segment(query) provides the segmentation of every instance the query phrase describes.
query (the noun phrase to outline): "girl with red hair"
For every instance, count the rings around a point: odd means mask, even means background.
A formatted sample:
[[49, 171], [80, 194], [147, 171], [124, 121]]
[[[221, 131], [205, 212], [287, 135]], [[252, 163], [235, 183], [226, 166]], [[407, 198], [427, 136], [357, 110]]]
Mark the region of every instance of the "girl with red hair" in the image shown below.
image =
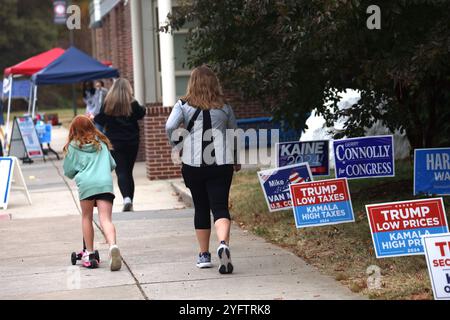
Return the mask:
[[63, 167], [65, 175], [71, 179], [75, 179], [78, 188], [81, 210], [82, 208], [82, 229], [86, 247], [82, 257], [83, 266], [90, 268], [97, 268], [99, 263], [95, 256], [94, 249], [93, 208], [97, 206], [101, 226], [106, 238], [107, 243], [109, 244], [110, 266], [111, 271], [118, 271], [121, 267], [121, 258], [120, 251], [116, 243], [116, 232], [114, 224], [112, 222], [112, 209], [113, 201], [115, 197], [113, 189], [112, 171], [115, 168], [116, 164], [110, 153], [112, 147], [110, 142], [106, 136], [97, 129], [92, 121], [86, 116], [81, 115], [74, 118], [70, 127], [68, 141], [64, 148], [65, 157]]

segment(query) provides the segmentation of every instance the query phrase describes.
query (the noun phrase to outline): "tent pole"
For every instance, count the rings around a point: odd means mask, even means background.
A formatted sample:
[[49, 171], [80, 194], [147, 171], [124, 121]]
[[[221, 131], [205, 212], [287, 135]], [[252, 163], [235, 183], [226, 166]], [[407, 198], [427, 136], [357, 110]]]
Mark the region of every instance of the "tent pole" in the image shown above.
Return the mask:
[[35, 115], [36, 106], [37, 98], [37, 85], [34, 85], [34, 93], [33, 102], [32, 115], [32, 119], [34, 119]]
[[12, 99], [13, 81], [13, 77], [11, 74], [9, 77], [9, 89], [8, 100], [7, 119], [6, 125], [5, 140], [5, 149], [8, 149], [9, 151], [8, 145], [9, 135], [10, 121], [11, 105]]
[[30, 91], [28, 103], [28, 109], [27, 114], [30, 114], [31, 112], [32, 101], [33, 95], [33, 90], [32, 81], [30, 81]]

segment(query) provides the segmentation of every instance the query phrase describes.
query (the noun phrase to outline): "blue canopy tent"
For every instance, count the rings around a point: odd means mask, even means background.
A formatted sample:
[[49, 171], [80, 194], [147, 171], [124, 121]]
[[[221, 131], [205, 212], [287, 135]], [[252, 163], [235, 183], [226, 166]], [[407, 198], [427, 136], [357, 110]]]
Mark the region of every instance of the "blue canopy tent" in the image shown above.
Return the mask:
[[[104, 64], [85, 53], [74, 47], [70, 47], [58, 58], [51, 63], [46, 67], [32, 76], [32, 81], [35, 87], [39, 85], [64, 84], [69, 84], [93, 80], [109, 78], [115, 78], [119, 77], [119, 73], [117, 69], [103, 65]], [[33, 117], [35, 112], [35, 107], [36, 101], [33, 102]]]

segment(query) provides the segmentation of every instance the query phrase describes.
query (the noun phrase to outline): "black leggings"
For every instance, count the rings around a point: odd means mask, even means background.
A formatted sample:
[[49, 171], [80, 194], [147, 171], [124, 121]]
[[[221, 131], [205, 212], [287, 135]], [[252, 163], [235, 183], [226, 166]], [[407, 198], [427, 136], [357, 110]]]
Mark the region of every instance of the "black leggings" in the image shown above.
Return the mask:
[[211, 221], [210, 212], [212, 211], [214, 218], [214, 222], [221, 218], [231, 219], [228, 207], [228, 203], [229, 193], [231, 185], [233, 173], [233, 165], [228, 165], [201, 167], [194, 167], [183, 164], [182, 171], [183, 176], [186, 186], [190, 189], [195, 207], [195, 214], [194, 221], [195, 229], [211, 229]]
[[115, 169], [118, 181], [119, 188], [123, 198], [128, 197], [133, 201], [135, 186], [133, 176], [133, 170], [139, 148], [139, 144], [134, 145], [118, 144], [113, 144], [114, 150], [111, 151], [111, 154], [114, 159], [116, 163], [116, 169]]

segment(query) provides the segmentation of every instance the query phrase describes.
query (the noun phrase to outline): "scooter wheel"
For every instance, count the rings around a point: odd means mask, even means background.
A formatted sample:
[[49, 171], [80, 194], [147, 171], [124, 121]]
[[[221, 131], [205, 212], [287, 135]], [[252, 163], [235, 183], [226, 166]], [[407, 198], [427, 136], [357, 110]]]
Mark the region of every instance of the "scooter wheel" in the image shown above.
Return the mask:
[[71, 257], [71, 261], [72, 265], [76, 265], [77, 260], [77, 256], [76, 252], [72, 252]]

